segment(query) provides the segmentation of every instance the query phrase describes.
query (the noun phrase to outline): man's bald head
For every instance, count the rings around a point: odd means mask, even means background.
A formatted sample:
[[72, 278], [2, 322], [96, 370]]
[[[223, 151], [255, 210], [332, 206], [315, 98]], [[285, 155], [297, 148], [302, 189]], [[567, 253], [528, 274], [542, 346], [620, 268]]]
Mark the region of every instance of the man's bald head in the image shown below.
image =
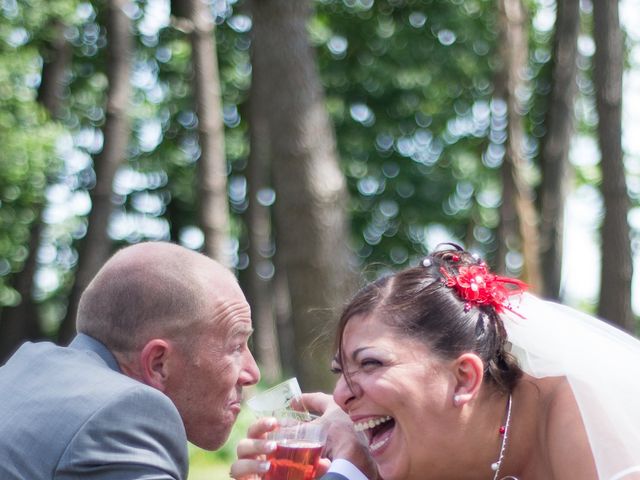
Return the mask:
[[107, 261], [83, 293], [79, 305], [77, 319], [77, 330], [98, 339], [113, 351], [130, 352], [137, 350], [151, 338], [158, 336], [173, 336], [204, 321], [216, 297], [222, 296], [230, 289], [239, 289], [232, 273], [216, 262], [201, 254], [180, 246], [163, 242], [151, 242], [138, 244], [122, 249]]

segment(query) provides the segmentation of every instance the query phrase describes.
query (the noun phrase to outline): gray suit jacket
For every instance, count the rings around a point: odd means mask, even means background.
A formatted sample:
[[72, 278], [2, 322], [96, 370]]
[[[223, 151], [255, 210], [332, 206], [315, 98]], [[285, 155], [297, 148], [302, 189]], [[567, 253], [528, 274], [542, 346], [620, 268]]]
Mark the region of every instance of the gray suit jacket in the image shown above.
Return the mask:
[[47, 342], [24, 344], [0, 370], [0, 480], [67, 480], [76, 479], [99, 480], [183, 480], [187, 478], [188, 463], [186, 434], [179, 413], [169, 398], [159, 391], [121, 374], [114, 357], [103, 345], [91, 337], [82, 334], [77, 336], [69, 347], [59, 347]]

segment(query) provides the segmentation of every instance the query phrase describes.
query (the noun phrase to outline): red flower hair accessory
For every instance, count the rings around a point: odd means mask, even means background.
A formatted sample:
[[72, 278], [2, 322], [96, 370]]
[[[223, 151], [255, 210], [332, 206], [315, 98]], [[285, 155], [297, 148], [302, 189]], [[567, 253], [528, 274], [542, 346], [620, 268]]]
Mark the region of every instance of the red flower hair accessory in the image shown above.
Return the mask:
[[[458, 294], [465, 302], [464, 310], [468, 312], [473, 306], [488, 305], [493, 307], [498, 314], [503, 313], [505, 309], [520, 315], [511, 308], [509, 301], [510, 296], [523, 293], [529, 286], [520, 280], [507, 277], [498, 276], [490, 272], [484, 263], [473, 265], [464, 265], [459, 268], [457, 275], [450, 274], [443, 266], [440, 270], [445, 279], [445, 286], [455, 289]], [[505, 285], [511, 285], [516, 288], [508, 289]]]

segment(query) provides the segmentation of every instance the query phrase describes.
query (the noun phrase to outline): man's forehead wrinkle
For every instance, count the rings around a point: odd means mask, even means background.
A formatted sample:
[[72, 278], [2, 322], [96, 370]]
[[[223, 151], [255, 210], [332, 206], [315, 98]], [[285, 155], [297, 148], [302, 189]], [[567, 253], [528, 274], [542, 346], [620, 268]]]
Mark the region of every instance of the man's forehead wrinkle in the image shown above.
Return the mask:
[[235, 319], [229, 320], [232, 322], [231, 327], [229, 331], [230, 336], [236, 336], [240, 335], [248, 337], [253, 333], [253, 329], [250, 323], [243, 318], [238, 319], [237, 316]]
[[228, 328], [230, 334], [238, 333], [238, 330], [251, 330], [250, 310], [247, 304], [235, 301], [229, 301], [225, 302], [218, 302], [212, 310], [214, 314], [211, 320], [215, 325]]
[[248, 337], [252, 335], [254, 331], [254, 329], [244, 322], [235, 322], [232, 326], [230, 330], [230, 336], [234, 337], [237, 336], [243, 336]]

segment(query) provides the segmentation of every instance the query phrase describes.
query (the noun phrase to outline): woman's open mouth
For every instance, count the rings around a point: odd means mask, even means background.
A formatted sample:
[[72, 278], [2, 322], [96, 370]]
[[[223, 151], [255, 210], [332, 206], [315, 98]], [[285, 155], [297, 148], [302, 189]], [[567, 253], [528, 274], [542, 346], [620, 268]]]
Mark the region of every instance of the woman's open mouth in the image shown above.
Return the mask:
[[382, 417], [370, 418], [353, 423], [356, 432], [363, 432], [368, 438], [369, 449], [372, 454], [376, 454], [387, 444], [391, 437], [395, 426], [395, 420], [389, 416], [380, 416]]

